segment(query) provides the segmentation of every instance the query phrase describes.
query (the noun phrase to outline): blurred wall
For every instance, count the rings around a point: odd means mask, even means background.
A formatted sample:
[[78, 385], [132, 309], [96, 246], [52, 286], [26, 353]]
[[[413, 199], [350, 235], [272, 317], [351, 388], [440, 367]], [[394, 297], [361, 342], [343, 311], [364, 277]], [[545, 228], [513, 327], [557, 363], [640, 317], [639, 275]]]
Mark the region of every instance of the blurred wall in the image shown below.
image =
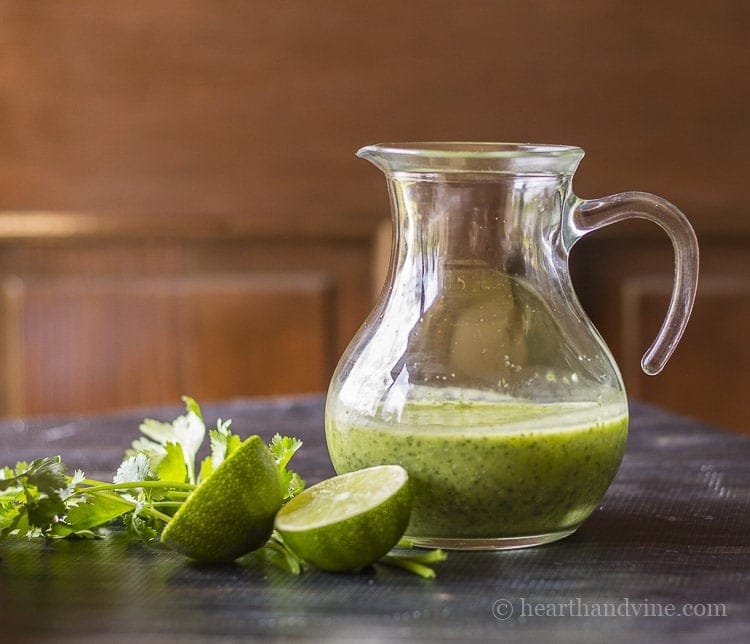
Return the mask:
[[679, 203], [699, 227], [711, 229], [717, 216], [731, 213], [732, 224], [746, 229], [745, 168], [750, 141], [747, 37], [750, 9], [745, 1], [622, 2], [615, 0], [396, 1], [222, 1], [192, 0], [149, 2], [80, 1], [35, 3], [7, 0], [0, 4], [0, 205], [4, 208], [144, 211], [161, 213], [241, 211], [252, 217], [345, 219], [382, 216], [387, 204], [378, 174], [351, 155], [361, 145], [383, 140], [518, 140], [578, 144], [588, 152], [575, 183], [581, 195], [636, 188], [654, 191]]
[[[656, 230], [624, 224], [619, 233], [596, 235], [576, 250], [577, 283], [583, 300], [616, 354], [634, 395], [748, 431], [743, 396], [750, 356], [736, 325], [750, 324], [750, 217], [747, 198], [750, 90], [750, 5], [745, 0], [626, 2], [616, 0], [396, 1], [292, 1], [30, 2], [7, 0], [0, 3], [0, 210], [86, 211], [101, 217], [130, 213], [176, 220], [189, 214], [210, 218], [233, 214], [286, 235], [302, 228], [320, 231], [371, 230], [388, 215], [386, 193], [379, 173], [352, 155], [363, 144], [387, 140], [507, 140], [576, 144], [588, 152], [574, 183], [584, 198], [635, 188], [657, 193], [679, 204], [694, 224], [704, 245], [704, 266], [709, 276], [700, 338], [693, 337], [669, 380], [644, 379], [633, 365], [661, 316], [671, 271], [670, 249]], [[641, 328], [629, 328], [622, 320], [635, 287], [637, 305], [651, 312]], [[624, 284], [641, 267], [645, 285], [664, 277], [655, 291]], [[705, 347], [729, 336], [720, 359]], [[722, 374], [734, 373], [729, 393]]]

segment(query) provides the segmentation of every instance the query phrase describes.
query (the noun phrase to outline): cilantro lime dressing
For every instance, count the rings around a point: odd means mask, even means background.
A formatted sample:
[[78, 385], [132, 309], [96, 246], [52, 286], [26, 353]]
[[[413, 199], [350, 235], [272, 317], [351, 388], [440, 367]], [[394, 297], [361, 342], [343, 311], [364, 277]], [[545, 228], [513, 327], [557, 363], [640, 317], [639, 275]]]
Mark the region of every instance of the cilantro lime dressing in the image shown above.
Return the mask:
[[534, 535], [575, 529], [593, 510], [614, 477], [623, 454], [627, 432], [627, 412], [624, 405], [601, 406], [595, 404], [539, 405], [513, 402], [410, 404], [402, 409], [399, 418], [380, 423], [364, 420], [355, 413], [340, 409], [330, 410], [326, 420], [326, 435], [332, 462], [339, 473], [380, 464], [400, 464], [409, 471], [413, 501], [412, 517], [406, 534], [417, 537], [482, 539]]

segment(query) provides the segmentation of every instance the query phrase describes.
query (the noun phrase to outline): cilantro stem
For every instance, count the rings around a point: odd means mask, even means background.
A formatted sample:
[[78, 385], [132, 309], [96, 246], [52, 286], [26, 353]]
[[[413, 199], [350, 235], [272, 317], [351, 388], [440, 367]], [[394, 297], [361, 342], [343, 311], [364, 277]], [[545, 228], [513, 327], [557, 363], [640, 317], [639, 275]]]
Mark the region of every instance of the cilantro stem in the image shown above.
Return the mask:
[[[188, 483], [163, 481], [134, 481], [129, 482], [106, 484], [100, 484], [78, 489], [72, 494], [68, 498], [79, 495], [98, 492], [151, 488], [172, 490], [177, 494], [180, 489], [188, 493], [195, 489], [196, 485]], [[167, 501], [163, 502], [153, 502], [146, 506], [141, 508], [139, 514], [142, 513], [148, 515], [165, 523], [171, 521], [172, 517], [156, 509], [157, 506], [164, 507], [175, 507], [183, 504], [179, 501]], [[138, 504], [131, 502], [136, 509]], [[128, 499], [122, 499], [129, 502]], [[95, 483], [99, 482], [91, 481]]]
[[413, 553], [403, 553], [393, 552], [388, 555], [397, 558], [409, 560], [421, 564], [427, 564], [438, 563], [447, 560], [447, 555], [442, 549], [435, 549], [415, 554]]
[[172, 517], [161, 512], [150, 506], [141, 509], [141, 513], [147, 514], [164, 522], [168, 524]]
[[434, 570], [420, 563], [415, 562], [408, 558], [390, 555], [386, 555], [377, 562], [385, 565], [400, 568], [413, 573], [423, 578], [428, 579], [436, 577]]
[[92, 479], [86, 478], [82, 480], [79, 484], [82, 484], [90, 486], [96, 486], [105, 485], [108, 483]]
[[[289, 550], [283, 542], [276, 540], [273, 535], [266, 543], [264, 547], [279, 554], [285, 562], [288, 571], [295, 575], [299, 575], [301, 572], [301, 566], [299, 558]], [[267, 558], [273, 563], [277, 562], [272, 558]]]
[[93, 492], [108, 491], [114, 491], [123, 489], [154, 488], [193, 491], [197, 485], [189, 483], [162, 481], [135, 481], [133, 482], [128, 482], [98, 485], [91, 487], [82, 488], [77, 490], [71, 496], [79, 495]]

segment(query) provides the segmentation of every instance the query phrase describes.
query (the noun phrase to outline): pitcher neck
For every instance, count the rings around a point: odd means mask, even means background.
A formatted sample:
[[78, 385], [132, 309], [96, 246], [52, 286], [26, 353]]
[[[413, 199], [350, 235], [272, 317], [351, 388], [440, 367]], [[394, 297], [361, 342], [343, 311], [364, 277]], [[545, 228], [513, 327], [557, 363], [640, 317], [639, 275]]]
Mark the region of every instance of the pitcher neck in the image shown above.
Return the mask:
[[423, 258], [432, 257], [437, 261], [484, 265], [505, 270], [539, 252], [558, 233], [564, 204], [571, 195], [571, 179], [584, 153], [579, 147], [514, 143], [480, 143], [448, 142], [444, 143], [396, 143], [367, 146], [358, 151], [358, 156], [367, 159], [384, 172], [388, 180], [397, 241], [396, 257], [418, 250]]
[[502, 175], [474, 174], [448, 175], [396, 172], [388, 174], [389, 189], [396, 233], [396, 256], [419, 255], [423, 262], [490, 268], [511, 274], [525, 272], [524, 267], [529, 261], [539, 263], [539, 255], [549, 252], [559, 234], [563, 205], [571, 193], [569, 175]]

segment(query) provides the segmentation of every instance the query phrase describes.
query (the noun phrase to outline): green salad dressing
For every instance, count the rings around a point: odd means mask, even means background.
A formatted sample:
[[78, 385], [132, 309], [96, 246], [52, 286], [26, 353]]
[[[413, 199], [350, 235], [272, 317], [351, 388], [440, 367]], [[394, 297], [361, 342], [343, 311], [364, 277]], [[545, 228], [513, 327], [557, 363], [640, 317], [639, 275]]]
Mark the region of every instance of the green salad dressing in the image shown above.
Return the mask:
[[326, 416], [326, 434], [329, 450], [336, 471], [342, 473], [379, 464], [400, 464], [409, 471], [414, 508], [407, 534], [414, 537], [483, 539], [536, 535], [574, 529], [592, 512], [613, 479], [625, 449], [628, 418], [624, 404], [607, 407], [594, 404], [540, 405], [521, 403], [470, 403], [409, 404], [389, 422], [363, 421], [356, 413], [338, 409]]

